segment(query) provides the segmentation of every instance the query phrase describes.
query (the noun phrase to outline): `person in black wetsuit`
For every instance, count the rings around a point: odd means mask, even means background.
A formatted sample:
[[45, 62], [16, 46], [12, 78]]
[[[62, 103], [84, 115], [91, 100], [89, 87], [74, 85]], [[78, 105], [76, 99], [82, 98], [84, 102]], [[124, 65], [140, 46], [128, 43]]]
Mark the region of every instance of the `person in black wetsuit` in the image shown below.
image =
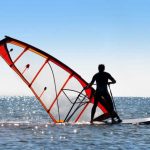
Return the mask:
[[[112, 100], [107, 88], [107, 85], [114, 84], [116, 83], [116, 81], [109, 73], [105, 72], [104, 73], [105, 67], [103, 64], [100, 64], [98, 67], [99, 72], [94, 75], [91, 82], [90, 83], [86, 88], [87, 88], [91, 87], [94, 83], [96, 81], [97, 88], [96, 89], [96, 93], [94, 95], [95, 100], [94, 103], [93, 107], [91, 111], [91, 123], [93, 123], [93, 120], [97, 105], [98, 105], [98, 101], [99, 102], [106, 108], [110, 115], [112, 122], [113, 123], [117, 123], [121, 122], [121, 120], [115, 111], [114, 108]], [[115, 119], [116, 117], [117, 121]]]

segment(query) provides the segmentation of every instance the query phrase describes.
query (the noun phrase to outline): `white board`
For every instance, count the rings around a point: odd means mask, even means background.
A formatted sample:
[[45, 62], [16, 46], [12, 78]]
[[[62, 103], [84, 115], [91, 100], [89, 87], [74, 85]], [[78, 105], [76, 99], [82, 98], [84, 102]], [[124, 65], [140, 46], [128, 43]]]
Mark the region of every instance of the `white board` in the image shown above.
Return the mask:
[[[138, 118], [136, 119], [125, 119], [121, 121], [123, 122], [119, 123], [115, 123], [118, 124], [150, 124], [150, 118]], [[112, 124], [111, 121], [103, 121], [105, 122], [101, 121], [95, 121], [92, 123], [97, 124]]]

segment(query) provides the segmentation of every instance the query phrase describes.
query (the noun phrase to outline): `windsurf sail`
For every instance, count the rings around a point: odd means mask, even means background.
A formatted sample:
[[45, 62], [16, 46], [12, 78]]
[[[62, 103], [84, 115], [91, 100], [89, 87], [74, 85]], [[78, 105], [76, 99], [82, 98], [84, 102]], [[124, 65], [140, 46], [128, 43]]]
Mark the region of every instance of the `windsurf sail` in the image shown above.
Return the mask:
[[[92, 108], [94, 101], [94, 97], [90, 97], [93, 91], [95, 91], [92, 87], [85, 90], [83, 88], [89, 84], [79, 75], [76, 72], [60, 61], [52, 56], [41, 50], [28, 44], [13, 38], [7, 36], [2, 40], [0, 42], [0, 55], [6, 62], [10, 67], [10, 68], [14, 70], [26, 84], [31, 90], [48, 114], [54, 123], [63, 122], [90, 121], [91, 108]], [[102, 116], [102, 119], [109, 115], [106, 109], [99, 103], [97, 111], [98, 115]]]

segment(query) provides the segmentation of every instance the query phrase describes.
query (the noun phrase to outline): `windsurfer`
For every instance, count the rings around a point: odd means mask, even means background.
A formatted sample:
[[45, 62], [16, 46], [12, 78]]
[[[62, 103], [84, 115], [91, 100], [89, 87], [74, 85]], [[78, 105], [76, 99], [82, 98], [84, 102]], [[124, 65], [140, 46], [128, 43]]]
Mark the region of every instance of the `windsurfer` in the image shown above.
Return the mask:
[[[110, 115], [112, 122], [113, 123], [117, 123], [121, 122], [121, 120], [117, 113], [115, 112], [111, 96], [110, 95], [107, 88], [107, 85], [114, 84], [116, 83], [116, 81], [109, 73], [105, 72], [104, 73], [105, 67], [103, 64], [100, 64], [98, 67], [99, 72], [94, 75], [91, 82], [89, 84], [86, 88], [87, 88], [91, 87], [94, 83], [96, 80], [97, 90], [96, 88], [96, 93], [94, 95], [95, 100], [94, 103], [93, 107], [91, 111], [91, 123], [93, 123], [93, 120], [97, 105], [98, 105], [98, 101], [99, 102], [106, 108]], [[118, 120], [115, 120], [116, 119]]]

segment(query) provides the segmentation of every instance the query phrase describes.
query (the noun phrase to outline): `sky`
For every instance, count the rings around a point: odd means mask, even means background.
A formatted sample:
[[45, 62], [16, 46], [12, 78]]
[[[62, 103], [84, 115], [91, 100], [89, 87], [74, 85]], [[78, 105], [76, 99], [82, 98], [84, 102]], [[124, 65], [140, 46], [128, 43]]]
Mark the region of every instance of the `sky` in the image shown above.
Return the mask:
[[[150, 8], [149, 10], [150, 0], [42, 0], [23, 0], [3, 1], [1, 0], [0, 19], [0, 39], [3, 39], [5, 35], [18, 39], [41, 49], [52, 55], [70, 67], [78, 73], [88, 82], [90, 82], [93, 75], [98, 71], [97, 68], [98, 64], [105, 64], [107, 73], [108, 72], [117, 80], [116, 84], [111, 86], [112, 90], [114, 96], [137, 96], [150, 97]], [[5, 63], [1, 57], [0, 60], [0, 95], [33, 95], [28, 88], [21, 80]]]

